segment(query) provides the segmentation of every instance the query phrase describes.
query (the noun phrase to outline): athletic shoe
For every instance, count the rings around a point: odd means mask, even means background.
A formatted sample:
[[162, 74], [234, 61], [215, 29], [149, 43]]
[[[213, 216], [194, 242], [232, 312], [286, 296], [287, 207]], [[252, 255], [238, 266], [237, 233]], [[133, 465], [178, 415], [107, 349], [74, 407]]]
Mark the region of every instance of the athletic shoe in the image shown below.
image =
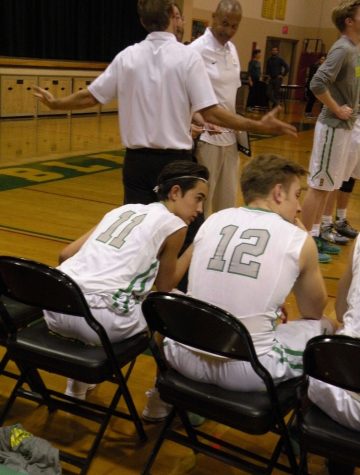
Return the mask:
[[358, 235], [359, 231], [352, 227], [348, 221], [346, 219], [344, 220], [337, 219], [335, 222], [334, 226], [336, 230], [340, 235], [348, 237], [353, 239]]
[[317, 237], [313, 238], [315, 239], [318, 249], [319, 252], [322, 253], [334, 255], [338, 255], [340, 252], [340, 247], [333, 244], [325, 240], [321, 237]]
[[318, 262], [322, 264], [326, 264], [331, 262], [332, 261], [331, 257], [327, 254], [319, 252], [318, 253]]
[[344, 245], [348, 243], [350, 239], [349, 238], [338, 233], [338, 232], [332, 224], [330, 225], [325, 225], [321, 226], [320, 236], [323, 240], [328, 241], [328, 242], [337, 244]]
[[77, 399], [84, 400], [86, 399], [87, 392], [92, 390], [95, 389], [96, 385], [74, 380], [69, 378], [67, 381], [67, 387], [65, 393], [65, 395], [77, 398]]
[[142, 417], [145, 421], [152, 422], [159, 422], [165, 420], [171, 411], [172, 407], [173, 406], [161, 400], [159, 393], [157, 388], [151, 388], [150, 390], [146, 391], [147, 403], [142, 413]]
[[189, 412], [188, 411], [188, 415], [191, 425], [194, 427], [198, 427], [204, 423], [206, 419], [203, 417], [195, 413]]
[[[160, 422], [166, 419], [170, 412], [173, 406], [161, 400], [159, 393], [157, 388], [152, 388], [146, 392], [147, 399], [148, 397], [147, 403], [142, 413], [142, 417], [145, 421], [150, 422]], [[195, 413], [188, 412], [190, 422], [193, 427], [197, 427], [201, 425], [205, 420], [205, 418]]]
[[315, 242], [317, 246], [318, 252], [318, 262], [323, 264], [330, 263], [332, 260], [330, 256], [322, 251], [322, 242], [320, 238], [316, 238], [314, 237]]

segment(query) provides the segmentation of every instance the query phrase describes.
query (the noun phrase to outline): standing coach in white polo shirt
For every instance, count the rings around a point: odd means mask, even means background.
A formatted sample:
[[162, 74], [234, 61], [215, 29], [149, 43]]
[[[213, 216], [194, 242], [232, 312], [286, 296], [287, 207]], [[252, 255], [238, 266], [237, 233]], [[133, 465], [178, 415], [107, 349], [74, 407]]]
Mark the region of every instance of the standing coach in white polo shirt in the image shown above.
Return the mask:
[[167, 162], [179, 159], [192, 159], [192, 140], [190, 132], [191, 118], [194, 112], [199, 111], [207, 122], [233, 129], [250, 130], [275, 134], [285, 134], [296, 135], [296, 128], [277, 119], [274, 112], [267, 114], [259, 121], [250, 120], [226, 111], [219, 106], [201, 56], [195, 51], [178, 42], [175, 36], [179, 23], [182, 19], [172, 0], [138, 0], [138, 10], [141, 22], [150, 33], [145, 40], [127, 48], [118, 54], [107, 68], [88, 88], [61, 99], [56, 98], [46, 90], [34, 86], [35, 96], [52, 109], [81, 109], [100, 103], [104, 104], [117, 97], [119, 106], [119, 118], [122, 141], [126, 148], [123, 177], [125, 190], [125, 203], [140, 203], [147, 204], [157, 199], [153, 190], [159, 172]]
[[[202, 56], [220, 107], [235, 113], [235, 107], [237, 90], [241, 86], [240, 75], [240, 63], [235, 45], [230, 41], [238, 29], [242, 16], [242, 9], [238, 0], [220, 0], [220, 1], [213, 15], [212, 27], [206, 29], [205, 33], [199, 38], [191, 43], [190, 47], [196, 49]], [[223, 128], [223, 133], [212, 135], [208, 132], [204, 132], [197, 143], [195, 154], [197, 161], [206, 166], [210, 173], [209, 185], [210, 185], [208, 198], [205, 207], [206, 217], [212, 212], [217, 212], [223, 208], [235, 207], [239, 180], [239, 156], [235, 132]]]

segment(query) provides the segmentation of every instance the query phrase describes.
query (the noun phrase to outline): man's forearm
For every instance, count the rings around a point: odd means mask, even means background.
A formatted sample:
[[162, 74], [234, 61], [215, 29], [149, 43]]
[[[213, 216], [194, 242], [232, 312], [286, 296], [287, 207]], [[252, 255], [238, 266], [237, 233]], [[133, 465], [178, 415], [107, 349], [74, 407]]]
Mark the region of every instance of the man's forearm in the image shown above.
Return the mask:
[[227, 127], [231, 129], [255, 132], [259, 132], [263, 131], [262, 124], [258, 121], [254, 120], [238, 115], [233, 114], [222, 108], [218, 106], [212, 106], [201, 111], [202, 116], [204, 117], [206, 121], [222, 127]]
[[61, 98], [55, 98], [50, 102], [44, 102], [50, 108], [56, 110], [67, 110], [82, 109], [96, 105], [98, 102], [90, 92], [86, 89], [75, 92], [68, 96]]

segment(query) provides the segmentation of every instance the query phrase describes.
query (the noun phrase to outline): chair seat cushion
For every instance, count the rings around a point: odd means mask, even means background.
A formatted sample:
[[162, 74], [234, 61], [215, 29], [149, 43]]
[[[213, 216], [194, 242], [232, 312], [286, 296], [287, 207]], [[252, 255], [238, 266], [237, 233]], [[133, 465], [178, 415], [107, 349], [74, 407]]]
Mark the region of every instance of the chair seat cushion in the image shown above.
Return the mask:
[[[16, 341], [9, 341], [8, 348], [10, 356], [15, 362], [17, 358], [24, 362], [29, 361], [33, 367], [54, 372], [54, 368], [58, 369], [55, 373], [90, 383], [96, 383], [106, 380], [114, 374], [103, 347], [87, 345], [78, 341], [65, 338], [50, 332], [44, 320], [42, 320], [29, 327], [24, 328], [17, 333]], [[113, 343], [112, 347], [119, 367], [126, 365], [139, 354], [147, 349], [149, 339], [147, 333], [143, 332], [121, 342]]]
[[351, 430], [339, 424], [332, 419], [319, 408], [313, 404], [306, 410], [300, 426], [302, 438], [302, 442], [305, 448], [311, 452], [328, 457], [331, 452], [335, 458], [351, 463], [355, 465], [360, 465], [360, 432]]
[[25, 326], [25, 325], [42, 317], [43, 313], [42, 309], [24, 304], [5, 296], [1, 296], [1, 300], [7, 310], [11, 316], [15, 321], [17, 327]]
[[[162, 400], [205, 417], [252, 434], [263, 434], [274, 428], [275, 422], [271, 403], [267, 392], [242, 392], [226, 390], [212, 384], [200, 383], [183, 376], [173, 369], [169, 369], [158, 378], [158, 387]], [[297, 405], [296, 389], [301, 382], [301, 378], [294, 378], [277, 386], [278, 397], [282, 414], [286, 414]], [[217, 406], [218, 410], [214, 410]]]

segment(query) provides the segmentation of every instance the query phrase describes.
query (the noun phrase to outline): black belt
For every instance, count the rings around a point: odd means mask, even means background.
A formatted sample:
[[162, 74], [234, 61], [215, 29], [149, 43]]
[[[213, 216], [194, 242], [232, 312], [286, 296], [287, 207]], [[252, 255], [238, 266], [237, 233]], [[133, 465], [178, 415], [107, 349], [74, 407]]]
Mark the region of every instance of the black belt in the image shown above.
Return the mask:
[[184, 149], [169, 149], [171, 148], [166, 149], [146, 148], [136, 148], [132, 149], [127, 147], [126, 152], [129, 153], [145, 153], [143, 154], [149, 153], [163, 155], [169, 154], [176, 155], [191, 155], [193, 150], [189, 149], [190, 150]]

